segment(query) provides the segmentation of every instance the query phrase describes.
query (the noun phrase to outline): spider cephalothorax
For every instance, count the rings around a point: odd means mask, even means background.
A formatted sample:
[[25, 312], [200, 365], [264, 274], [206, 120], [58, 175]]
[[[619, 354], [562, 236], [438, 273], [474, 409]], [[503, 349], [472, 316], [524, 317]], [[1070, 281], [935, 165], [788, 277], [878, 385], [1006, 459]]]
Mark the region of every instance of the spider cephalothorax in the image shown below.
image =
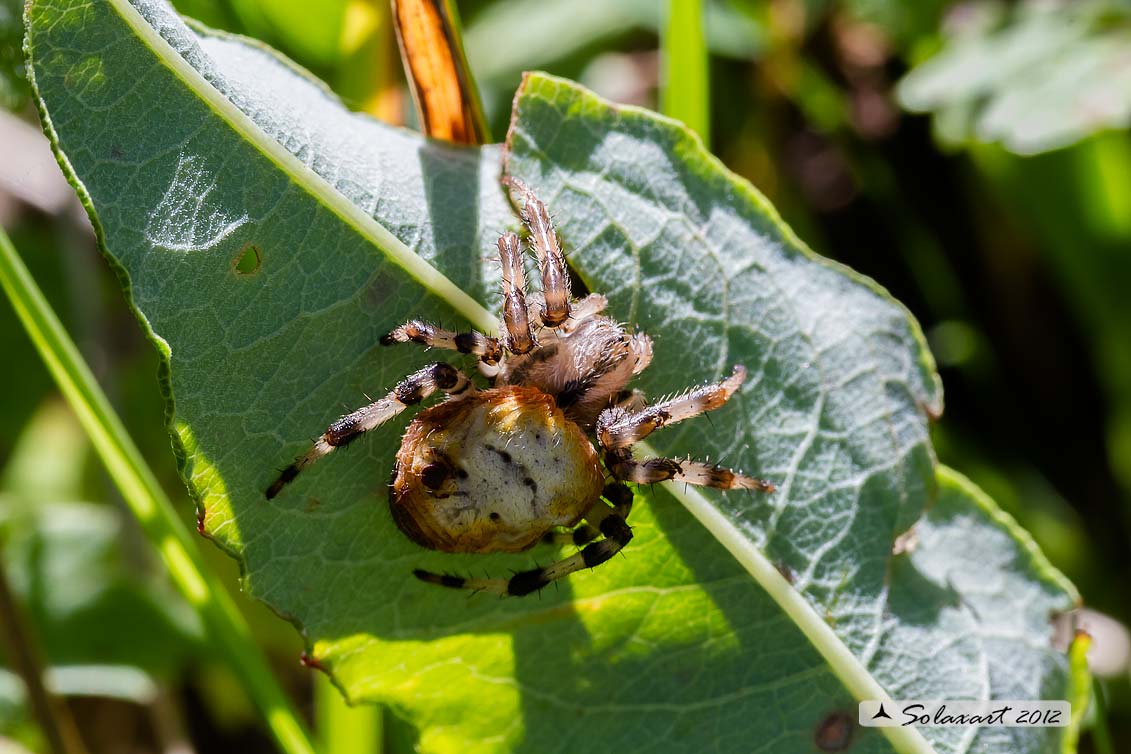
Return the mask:
[[633, 537], [626, 520], [633, 496], [623, 483], [652, 483], [671, 480], [726, 489], [737, 488], [773, 491], [771, 483], [716, 466], [690, 460], [633, 458], [631, 446], [658, 428], [722, 406], [746, 379], [741, 365], [723, 382], [694, 389], [678, 397], [645, 408], [638, 394], [624, 388], [652, 360], [651, 340], [602, 315], [607, 299], [595, 293], [579, 300], [571, 299], [568, 270], [545, 205], [519, 180], [506, 180], [514, 191], [541, 273], [541, 293], [527, 297], [519, 236], [505, 232], [497, 242], [502, 268], [504, 334], [501, 340], [477, 332], [453, 333], [413, 319], [381, 338], [384, 345], [410, 342], [477, 355], [490, 388], [478, 389], [460, 370], [443, 362], [429, 365], [404, 379], [388, 395], [332, 423], [308, 452], [286, 468], [265, 494], [271, 499], [307, 465], [388, 420], [440, 389], [448, 399], [419, 413], [406, 429], [395, 464], [389, 502], [395, 523], [411, 539], [424, 547], [447, 552], [520, 552], [545, 539], [584, 546], [580, 552], [548, 566], [515, 574], [511, 579], [476, 579], [414, 571], [421, 580], [451, 587], [523, 596], [575, 571], [604, 563]]

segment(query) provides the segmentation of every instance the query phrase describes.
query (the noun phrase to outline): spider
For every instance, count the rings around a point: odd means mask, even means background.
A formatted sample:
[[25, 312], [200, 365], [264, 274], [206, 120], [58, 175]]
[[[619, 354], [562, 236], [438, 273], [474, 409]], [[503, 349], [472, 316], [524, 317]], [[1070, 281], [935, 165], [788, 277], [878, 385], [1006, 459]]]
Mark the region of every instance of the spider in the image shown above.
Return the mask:
[[736, 365], [728, 378], [647, 407], [627, 386], [652, 360], [652, 340], [602, 314], [608, 300], [595, 293], [574, 301], [565, 260], [547, 208], [523, 182], [510, 177], [503, 181], [513, 191], [541, 273], [541, 293], [527, 295], [522, 246], [516, 233], [504, 232], [497, 243], [502, 272], [504, 334], [499, 338], [472, 331], [456, 333], [419, 320], [408, 321], [381, 338], [381, 344], [413, 343], [475, 355], [491, 387], [480, 390], [463, 372], [445, 362], [433, 363], [406, 377], [388, 395], [335, 421], [314, 442], [313, 447], [287, 467], [265, 493], [271, 500], [308, 465], [381, 425], [438, 390], [448, 399], [420, 412], [409, 424], [396, 457], [389, 499], [393, 519], [402, 532], [419, 545], [448, 553], [523, 552], [540, 541], [574, 543], [581, 551], [544, 567], [518, 572], [508, 579], [471, 578], [414, 570], [417, 578], [436, 585], [516, 596], [529, 594], [578, 570], [600, 566], [627, 545], [634, 535], [626, 521], [634, 497], [625, 483], [646, 484], [670, 480], [725, 489], [738, 488], [774, 492], [772, 483], [691, 459], [634, 458], [631, 447], [657, 429], [723, 406], [745, 380], [746, 369]]

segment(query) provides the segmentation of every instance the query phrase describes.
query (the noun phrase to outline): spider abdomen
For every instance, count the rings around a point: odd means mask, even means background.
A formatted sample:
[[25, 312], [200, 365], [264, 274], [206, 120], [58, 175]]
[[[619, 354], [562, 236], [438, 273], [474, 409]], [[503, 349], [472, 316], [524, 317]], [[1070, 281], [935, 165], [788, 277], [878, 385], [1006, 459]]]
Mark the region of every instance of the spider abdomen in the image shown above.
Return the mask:
[[422, 411], [409, 425], [397, 455], [390, 504], [396, 525], [416, 542], [428, 548], [449, 552], [517, 552], [534, 545], [552, 526], [574, 526], [602, 494], [604, 479], [597, 453], [581, 427], [566, 418], [553, 397], [533, 387], [505, 386], [476, 393], [466, 398], [448, 401]]

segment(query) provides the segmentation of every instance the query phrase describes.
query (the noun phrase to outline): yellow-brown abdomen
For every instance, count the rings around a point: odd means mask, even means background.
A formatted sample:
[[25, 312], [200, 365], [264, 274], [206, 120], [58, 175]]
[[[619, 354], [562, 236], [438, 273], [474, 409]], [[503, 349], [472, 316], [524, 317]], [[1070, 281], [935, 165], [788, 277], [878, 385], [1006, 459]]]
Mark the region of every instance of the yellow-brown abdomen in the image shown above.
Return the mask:
[[408, 427], [397, 456], [390, 503], [395, 522], [412, 539], [425, 547], [450, 552], [516, 552], [532, 546], [552, 526], [574, 526], [601, 494], [604, 479], [595, 449], [580, 427], [566, 418], [552, 397], [533, 387], [509, 386], [487, 390], [463, 399], [448, 401], [421, 412]]

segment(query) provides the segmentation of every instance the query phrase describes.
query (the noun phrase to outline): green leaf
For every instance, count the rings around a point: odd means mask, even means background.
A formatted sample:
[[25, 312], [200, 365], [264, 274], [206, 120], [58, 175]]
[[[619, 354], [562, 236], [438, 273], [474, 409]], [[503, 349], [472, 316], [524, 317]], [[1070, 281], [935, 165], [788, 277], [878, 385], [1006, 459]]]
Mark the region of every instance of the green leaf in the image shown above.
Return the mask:
[[[636, 536], [623, 558], [526, 599], [467, 598], [411, 580], [411, 568], [500, 575], [558, 555], [549, 547], [509, 556], [453, 556], [423, 551], [397, 531], [386, 509], [385, 492], [399, 431], [378, 431], [314, 466], [273, 502], [262, 494], [277, 472], [333, 419], [437, 355], [376, 346], [379, 336], [410, 316], [493, 328], [498, 269], [484, 261], [499, 230], [516, 225], [498, 185], [500, 149], [451, 149], [349, 113], [314, 80], [254, 43], [183, 25], [160, 3], [112, 0], [92, 5], [32, 3], [31, 58], [46, 125], [144, 322], [168, 361], [168, 388], [188, 479], [204, 510], [202, 529], [243, 561], [246, 589], [301, 626], [312, 657], [354, 701], [383, 701], [414, 728], [421, 751], [702, 750], [806, 751], [851, 737], [854, 752], [931, 750], [913, 729], [855, 729], [855, 700], [869, 694], [1057, 695], [1065, 684], [1065, 658], [1048, 646], [1047, 613], [1072, 607], [1071, 592], [1015, 530], [963, 484], [944, 476], [942, 491], [956, 500], [947, 518], [920, 517], [937, 488], [925, 422], [942, 407], [938, 382], [916, 324], [879, 287], [807, 251], [754, 189], [725, 170], [684, 127], [645, 111], [613, 107], [567, 81], [529, 76], [517, 100], [508, 169], [534, 185], [555, 211], [572, 260], [588, 287], [610, 294], [612, 313], [656, 337], [656, 360], [640, 383], [653, 396], [717, 377], [741, 361], [753, 374], [741, 396], [708, 420], [685, 423], [654, 436], [657, 451], [716, 456], [781, 483], [772, 498], [662, 486], [643, 491], [631, 518]], [[999, 591], [989, 605], [959, 575], [985, 572], [990, 561]], [[920, 543], [909, 555], [892, 557], [893, 541], [914, 524]], [[1057, 729], [1043, 729], [1023, 751], [1056, 751]], [[940, 752], [958, 746], [946, 729], [925, 731]], [[261, 262], [250, 271], [236, 269], [250, 244]], [[990, 671], [1005, 661], [1019, 671], [1003, 679]], [[1005, 648], [995, 637], [1007, 632], [1020, 640]]]
[[945, 142], [962, 143], [970, 140], [1002, 144], [1007, 150], [1025, 155], [1061, 148], [1105, 129], [1124, 129], [1131, 121], [1131, 67], [1128, 63], [1127, 36], [1131, 28], [1131, 11], [1126, 4], [1112, 0], [1091, 0], [1071, 3], [1022, 4], [1001, 28], [974, 12], [969, 27], [953, 35], [941, 52], [915, 68], [899, 85], [899, 100], [907, 109], [935, 114], [937, 130]]
[[[1073, 699], [1067, 656], [1052, 646], [1051, 618], [1079, 604], [1075, 589], [1042, 555], [1030, 535], [966, 478], [951, 469], [939, 467], [939, 497], [914, 528], [913, 550], [905, 557], [896, 557], [892, 563], [889, 608], [895, 619], [875, 664], [878, 675], [887, 677], [898, 698]], [[926, 729], [937, 751], [1060, 752], [1065, 728], [1027, 729]], [[980, 671], [950, 674], [939, 670], [949, 665]], [[919, 674], [907, 672], [909, 666], [918, 664]], [[921, 657], [922, 663], [907, 662], [909, 657]], [[1077, 666], [1073, 672], [1088, 673]]]

